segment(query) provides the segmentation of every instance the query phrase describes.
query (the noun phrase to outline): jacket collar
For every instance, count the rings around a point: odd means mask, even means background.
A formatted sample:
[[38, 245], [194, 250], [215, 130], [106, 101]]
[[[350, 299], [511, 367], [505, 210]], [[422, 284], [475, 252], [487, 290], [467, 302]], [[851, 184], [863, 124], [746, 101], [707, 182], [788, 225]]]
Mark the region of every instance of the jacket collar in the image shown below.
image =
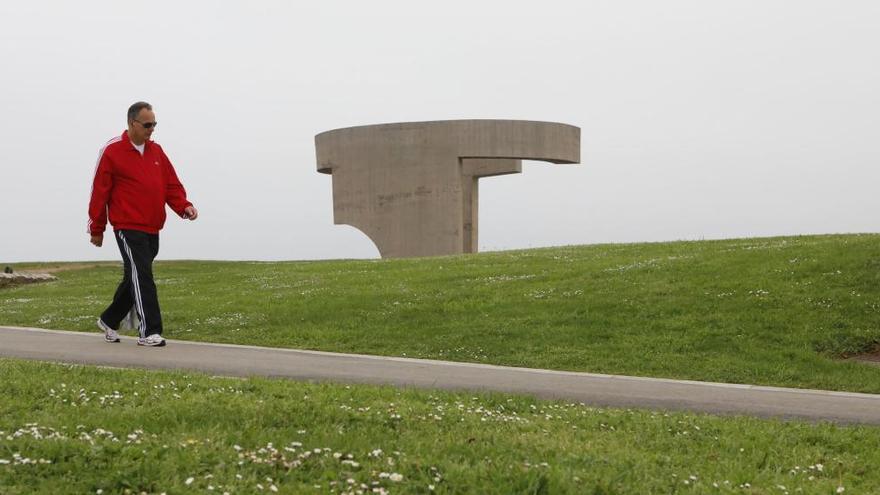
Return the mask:
[[[127, 148], [134, 151], [138, 151], [135, 148], [128, 135], [128, 130], [123, 131], [121, 138], [123, 142], [127, 143]], [[153, 142], [149, 139], [145, 141], [145, 152], [149, 145]]]

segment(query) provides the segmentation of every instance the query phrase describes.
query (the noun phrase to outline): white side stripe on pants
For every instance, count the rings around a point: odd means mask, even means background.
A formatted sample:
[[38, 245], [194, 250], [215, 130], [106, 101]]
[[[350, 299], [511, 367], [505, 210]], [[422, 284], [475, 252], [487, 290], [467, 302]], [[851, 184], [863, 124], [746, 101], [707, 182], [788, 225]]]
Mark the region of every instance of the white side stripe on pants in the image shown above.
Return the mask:
[[124, 236], [120, 230], [118, 233], [119, 237], [122, 241], [131, 266], [132, 276], [132, 283], [134, 288], [136, 308], [140, 318], [140, 323], [138, 327], [139, 334], [141, 338], [145, 338], [146, 325], [146, 321], [139, 284], [136, 265], [131, 251]]

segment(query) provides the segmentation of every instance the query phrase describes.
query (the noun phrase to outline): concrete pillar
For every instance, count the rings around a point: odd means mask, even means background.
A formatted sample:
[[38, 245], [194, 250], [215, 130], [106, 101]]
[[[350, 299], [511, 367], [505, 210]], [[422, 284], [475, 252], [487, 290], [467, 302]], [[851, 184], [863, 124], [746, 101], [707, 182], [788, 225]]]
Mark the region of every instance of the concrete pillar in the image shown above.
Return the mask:
[[334, 224], [349, 224], [362, 231], [375, 243], [383, 258], [442, 255], [477, 252], [478, 230], [478, 182], [480, 178], [521, 172], [521, 159], [545, 161], [559, 164], [580, 162], [580, 129], [570, 125], [545, 122], [501, 120], [460, 120], [373, 125], [339, 129], [318, 134], [315, 138], [318, 171], [333, 175]]

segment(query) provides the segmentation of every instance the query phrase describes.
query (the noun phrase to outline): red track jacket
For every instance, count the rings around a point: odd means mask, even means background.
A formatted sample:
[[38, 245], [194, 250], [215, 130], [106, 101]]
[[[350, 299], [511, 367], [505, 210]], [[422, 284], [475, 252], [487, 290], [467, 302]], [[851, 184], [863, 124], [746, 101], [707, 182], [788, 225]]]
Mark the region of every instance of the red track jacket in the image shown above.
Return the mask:
[[121, 136], [111, 139], [100, 151], [95, 173], [89, 207], [89, 234], [98, 235], [104, 232], [108, 217], [115, 230], [128, 229], [157, 234], [166, 221], [165, 203], [179, 215], [183, 216], [185, 208], [192, 205], [186, 198], [186, 191], [178, 178], [170, 161], [160, 146], [152, 141], [146, 141], [143, 156], [133, 147], [126, 130]]

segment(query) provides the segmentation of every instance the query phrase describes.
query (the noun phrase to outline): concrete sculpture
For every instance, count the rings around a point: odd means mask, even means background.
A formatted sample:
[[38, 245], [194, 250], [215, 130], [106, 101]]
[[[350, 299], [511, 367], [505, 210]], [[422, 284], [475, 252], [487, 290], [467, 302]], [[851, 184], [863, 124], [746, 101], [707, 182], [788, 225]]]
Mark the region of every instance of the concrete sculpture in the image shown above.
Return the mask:
[[521, 172], [521, 160], [536, 160], [560, 164], [580, 162], [580, 128], [560, 123], [507, 120], [454, 120], [373, 125], [336, 129], [315, 136], [318, 172], [332, 174], [334, 223], [350, 225], [362, 231], [374, 242], [383, 258], [445, 255], [477, 252], [478, 178]]

